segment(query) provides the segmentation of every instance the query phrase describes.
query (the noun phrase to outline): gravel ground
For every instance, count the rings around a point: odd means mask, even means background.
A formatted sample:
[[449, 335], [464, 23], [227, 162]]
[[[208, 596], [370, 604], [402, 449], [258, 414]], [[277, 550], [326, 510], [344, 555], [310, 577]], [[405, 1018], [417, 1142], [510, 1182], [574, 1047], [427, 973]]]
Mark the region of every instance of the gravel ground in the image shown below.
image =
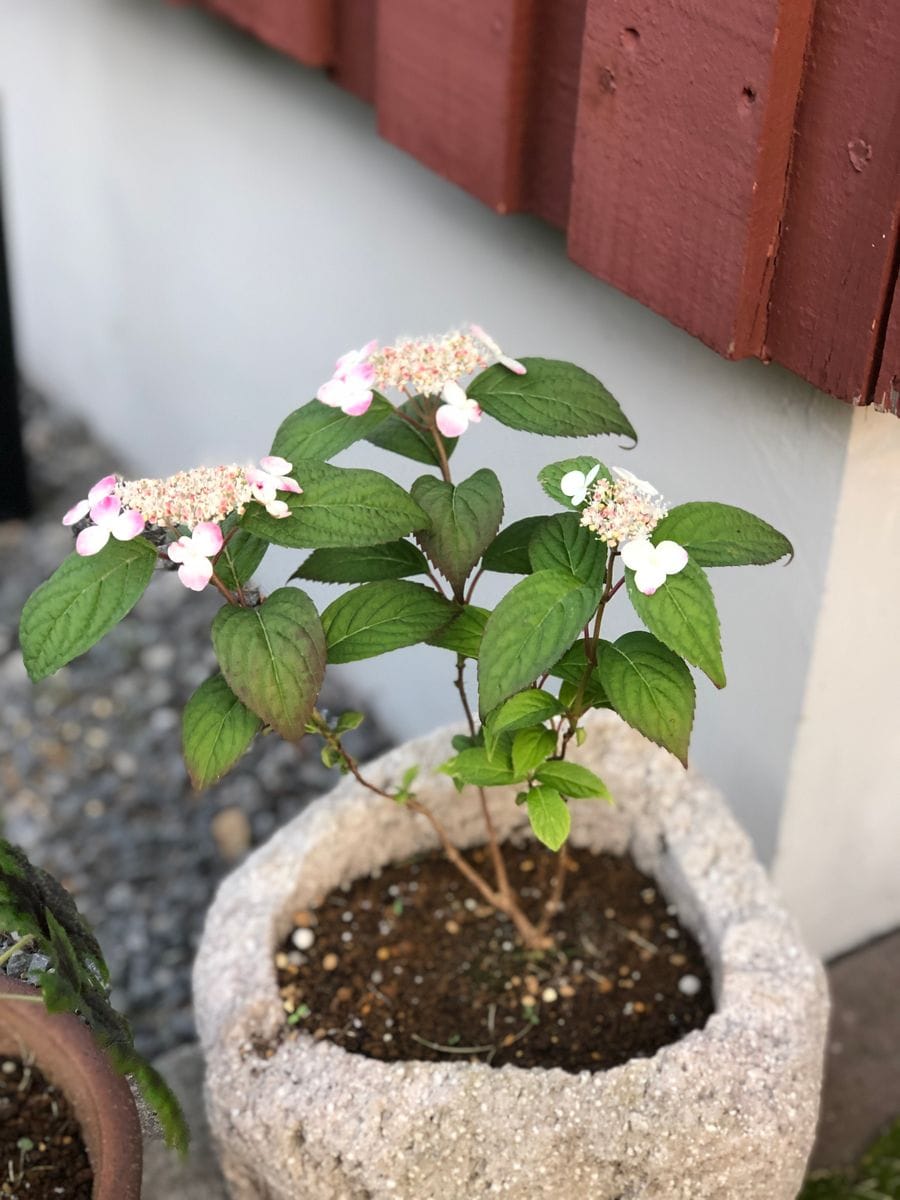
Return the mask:
[[[312, 738], [294, 747], [274, 738], [260, 739], [229, 778], [200, 796], [191, 790], [180, 755], [180, 710], [193, 689], [215, 669], [207, 634], [219, 601], [214, 593], [189, 594], [172, 574], [160, 571], [132, 614], [88, 654], [35, 687], [27, 680], [17, 646], [17, 620], [26, 596], [56, 568], [71, 548], [72, 534], [59, 524], [59, 516], [99, 477], [120, 466], [80, 422], [59, 414], [31, 395], [25, 402], [25, 438], [41, 506], [32, 521], [0, 523], [0, 818], [4, 834], [70, 888], [102, 944], [115, 985], [114, 1002], [132, 1019], [138, 1048], [151, 1058], [195, 1037], [190, 1004], [190, 967], [205, 911], [219, 881], [236, 862], [309, 799], [332, 786], [337, 776], [323, 767]], [[369, 721], [356, 734], [355, 752], [364, 757], [380, 752], [387, 740]], [[329, 691], [322, 698], [328, 708], [354, 707], [351, 699]]]

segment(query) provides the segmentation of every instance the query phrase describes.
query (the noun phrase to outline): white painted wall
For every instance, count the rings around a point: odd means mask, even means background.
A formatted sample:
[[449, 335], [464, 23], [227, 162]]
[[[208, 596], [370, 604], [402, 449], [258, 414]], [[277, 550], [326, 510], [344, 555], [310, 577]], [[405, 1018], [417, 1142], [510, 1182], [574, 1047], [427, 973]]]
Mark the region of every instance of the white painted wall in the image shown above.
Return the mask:
[[[841, 483], [851, 413], [784, 371], [754, 362], [732, 364], [567, 262], [562, 237], [530, 218], [500, 218], [375, 137], [373, 113], [319, 75], [282, 59], [211, 18], [149, 0], [0, 0], [0, 73], [6, 190], [19, 350], [26, 374], [48, 394], [94, 418], [106, 438], [143, 473], [162, 474], [198, 462], [244, 460], [264, 452], [280, 416], [312, 395], [338, 353], [371, 337], [440, 330], [470, 318], [482, 322], [512, 352], [571, 358], [603, 377], [641, 433], [640, 447], [628, 454], [609, 442], [535, 442], [488, 422], [466, 438], [455, 461], [466, 474], [487, 460], [504, 480], [510, 519], [547, 507], [533, 477], [542, 463], [588, 449], [655, 482], [672, 501], [712, 497], [751, 508], [787, 531], [799, 549], [793, 566], [715, 572], [730, 687], [720, 695], [701, 680], [694, 762], [721, 786], [766, 857], [774, 845], [798, 726]], [[415, 651], [346, 669], [397, 731], [412, 734], [455, 714], [448, 655]], [[410, 481], [417, 470], [385, 455], [382, 469]], [[277, 569], [283, 575], [298, 556], [284, 554]], [[356, 448], [342, 462], [372, 461]]]

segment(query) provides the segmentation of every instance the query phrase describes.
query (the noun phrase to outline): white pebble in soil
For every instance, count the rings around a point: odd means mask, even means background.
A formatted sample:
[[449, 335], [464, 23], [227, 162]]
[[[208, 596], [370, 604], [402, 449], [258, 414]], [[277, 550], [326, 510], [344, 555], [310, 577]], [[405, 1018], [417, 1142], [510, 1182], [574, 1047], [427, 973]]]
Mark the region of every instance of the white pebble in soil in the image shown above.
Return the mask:
[[311, 928], [297, 928], [292, 935], [291, 940], [296, 949], [303, 951], [310, 949], [313, 945], [315, 941], [315, 934]]
[[694, 975], [690, 974], [686, 974], [679, 979], [678, 984], [678, 989], [683, 995], [691, 997], [697, 995], [701, 989], [702, 985], [700, 979]]

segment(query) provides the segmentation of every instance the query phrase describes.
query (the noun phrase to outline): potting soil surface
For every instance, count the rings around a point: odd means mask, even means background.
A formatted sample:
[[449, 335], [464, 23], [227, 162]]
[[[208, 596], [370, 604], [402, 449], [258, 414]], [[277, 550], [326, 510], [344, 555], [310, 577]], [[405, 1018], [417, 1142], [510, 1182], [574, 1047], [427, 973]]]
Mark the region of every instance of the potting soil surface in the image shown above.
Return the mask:
[[[389, 868], [331, 892], [315, 910], [295, 913], [295, 928], [277, 954], [276, 968], [287, 1020], [285, 1037], [300, 1029], [357, 1053], [384, 1060], [478, 1060], [494, 1065], [558, 1067], [569, 1071], [604, 1070], [635, 1057], [647, 1056], [704, 1024], [713, 1010], [710, 976], [699, 947], [652, 880], [626, 858], [573, 849], [563, 909], [554, 922], [555, 949], [545, 952], [523, 951], [509, 920], [481, 901], [452, 864], [435, 854]], [[504, 848], [511, 881], [535, 921], [547, 893], [556, 856], [531, 843]], [[466, 855], [479, 870], [490, 873], [486, 850], [480, 847]]]
[[10, 1200], [92, 1200], [93, 1175], [78, 1124], [64, 1096], [51, 1085], [37, 1068], [18, 1058], [0, 1058], [0, 1199]]

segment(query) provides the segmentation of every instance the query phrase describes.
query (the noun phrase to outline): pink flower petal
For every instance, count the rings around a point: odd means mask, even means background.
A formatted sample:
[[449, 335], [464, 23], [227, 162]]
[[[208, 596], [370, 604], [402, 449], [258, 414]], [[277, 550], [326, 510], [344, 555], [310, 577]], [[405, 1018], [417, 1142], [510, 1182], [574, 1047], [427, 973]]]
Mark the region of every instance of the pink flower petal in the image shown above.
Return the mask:
[[279, 476], [287, 475], [292, 470], [292, 463], [280, 456], [269, 455], [260, 459], [260, 466], [265, 472]]
[[110, 474], [98, 481], [90, 490], [88, 494], [88, 499], [92, 505], [114, 492], [116, 484], [116, 478], [115, 474]]
[[207, 558], [191, 556], [189, 560], [178, 568], [178, 578], [185, 587], [198, 592], [203, 590], [208, 584], [213, 572], [212, 564]]
[[62, 518], [62, 525], [69, 526], [75, 524], [86, 516], [90, 510], [91, 504], [90, 499], [83, 499], [69, 509]]
[[125, 541], [131, 540], [142, 533], [145, 524], [143, 516], [135, 510], [127, 510], [116, 517], [110, 527], [113, 534], [118, 540]]
[[110, 537], [109, 529], [98, 525], [94, 525], [82, 531], [76, 539], [76, 552], [82, 556], [91, 556], [100, 552], [106, 545]]
[[446, 437], [458, 437], [468, 428], [469, 416], [464, 410], [449, 404], [444, 404], [437, 409], [435, 420], [439, 431]]
[[118, 516], [121, 508], [121, 503], [118, 497], [114, 495], [107, 495], [92, 506], [90, 512], [91, 521], [110, 530], [113, 523]]
[[290, 516], [290, 509], [286, 502], [279, 500], [273, 500], [265, 505], [268, 514], [278, 519], [282, 519]]
[[191, 556], [200, 555], [206, 557], [210, 557], [216, 554], [221, 550], [224, 540], [221, 528], [213, 522], [200, 522], [193, 528], [191, 539]]
[[322, 403], [330, 407], [341, 407], [348, 389], [344, 381], [334, 378], [321, 385], [316, 394], [316, 398]]
[[294, 494], [302, 494], [302, 489], [298, 483], [289, 476], [279, 477], [277, 487], [281, 490], [287, 491]]
[[167, 550], [168, 558], [173, 562], [180, 563], [185, 562], [190, 555], [190, 539], [186, 537], [181, 537], [168, 545]]
[[372, 402], [373, 394], [370, 390], [364, 392], [355, 394], [347, 403], [347, 401], [341, 406], [345, 414], [352, 416], [363, 415], [369, 408]]
[[517, 360], [505, 355], [501, 355], [498, 360], [501, 364], [514, 373], [518, 375], [523, 375], [527, 374], [527, 370], [523, 364]]

